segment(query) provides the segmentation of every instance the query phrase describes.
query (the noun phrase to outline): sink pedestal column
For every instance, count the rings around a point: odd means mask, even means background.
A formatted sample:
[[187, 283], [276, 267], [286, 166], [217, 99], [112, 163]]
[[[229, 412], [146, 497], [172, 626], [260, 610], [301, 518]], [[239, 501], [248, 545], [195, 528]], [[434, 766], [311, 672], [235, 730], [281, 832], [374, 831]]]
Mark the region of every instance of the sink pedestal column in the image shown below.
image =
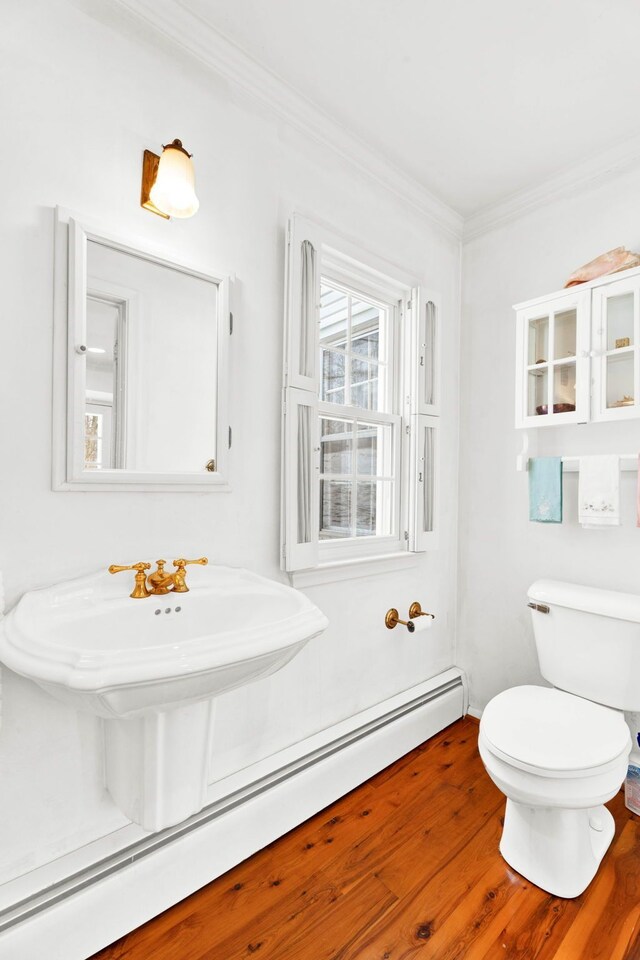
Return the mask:
[[104, 721], [106, 764], [106, 785], [114, 801], [127, 817], [149, 831], [157, 831], [182, 821], [200, 810], [205, 804], [210, 759], [214, 704], [213, 699], [130, 719]]

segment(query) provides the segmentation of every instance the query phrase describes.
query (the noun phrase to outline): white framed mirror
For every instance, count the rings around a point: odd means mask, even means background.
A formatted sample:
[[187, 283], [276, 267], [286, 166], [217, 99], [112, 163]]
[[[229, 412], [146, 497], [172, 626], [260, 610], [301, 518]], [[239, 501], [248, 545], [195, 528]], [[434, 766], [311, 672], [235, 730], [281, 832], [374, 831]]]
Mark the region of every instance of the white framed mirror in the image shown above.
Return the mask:
[[56, 297], [54, 325], [54, 407], [53, 490], [228, 490], [228, 466], [231, 437], [228, 415], [228, 362], [230, 333], [229, 280], [125, 242], [59, 209], [56, 216]]

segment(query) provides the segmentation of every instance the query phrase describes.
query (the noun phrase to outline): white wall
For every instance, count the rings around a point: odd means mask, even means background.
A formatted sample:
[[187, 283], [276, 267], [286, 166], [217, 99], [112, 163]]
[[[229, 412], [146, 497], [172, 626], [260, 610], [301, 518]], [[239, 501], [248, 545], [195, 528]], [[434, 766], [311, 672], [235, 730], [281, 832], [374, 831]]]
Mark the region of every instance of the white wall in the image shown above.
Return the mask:
[[[461, 336], [461, 366], [460, 551], [458, 664], [469, 672], [471, 704], [480, 710], [494, 694], [514, 684], [540, 681], [526, 596], [527, 587], [539, 576], [638, 593], [640, 587], [638, 560], [640, 533], [635, 526], [635, 473], [623, 473], [621, 483], [622, 527], [584, 531], [577, 524], [577, 473], [564, 478], [564, 524], [552, 525], [529, 523], [527, 473], [516, 473], [515, 463], [522, 436], [514, 429], [515, 355], [515, 315], [510, 305], [560, 289], [572, 271], [595, 256], [621, 244], [640, 251], [640, 170], [636, 168], [548, 205], [466, 244], [463, 253], [463, 302]], [[591, 424], [532, 430], [532, 455], [564, 455], [598, 453], [629, 453], [640, 450], [640, 427], [637, 420], [625, 423]]]
[[[59, 0], [33, 0], [4, 10], [0, 57], [3, 127], [9, 139], [2, 156], [4, 192], [0, 234], [3, 254], [2, 321], [0, 328], [1, 399], [0, 560], [9, 604], [29, 589], [108, 566], [161, 556], [202, 556], [279, 578], [280, 405], [285, 221], [292, 209], [321, 220], [406, 268], [442, 293], [444, 302], [442, 476], [441, 547], [408, 571], [311, 588], [308, 593], [330, 618], [330, 629], [278, 675], [219, 699], [212, 777], [223, 776], [435, 674], [452, 663], [455, 625], [459, 247], [408, 207], [334, 155], [264, 114], [217, 78], [153, 39], [109, 4]], [[236, 273], [232, 353], [233, 493], [220, 494], [52, 493], [50, 484], [53, 243], [53, 209], [57, 204], [104, 224], [105, 229], [222, 273]], [[30, 683], [5, 672], [0, 740], [0, 874], [6, 880], [124, 826], [124, 819], [103, 789], [98, 723], [55, 702]], [[138, 207], [142, 151], [179, 136], [195, 155], [200, 211], [192, 220], [167, 223]], [[404, 611], [415, 598], [439, 615], [433, 630], [415, 638], [383, 627], [384, 611], [393, 605]]]

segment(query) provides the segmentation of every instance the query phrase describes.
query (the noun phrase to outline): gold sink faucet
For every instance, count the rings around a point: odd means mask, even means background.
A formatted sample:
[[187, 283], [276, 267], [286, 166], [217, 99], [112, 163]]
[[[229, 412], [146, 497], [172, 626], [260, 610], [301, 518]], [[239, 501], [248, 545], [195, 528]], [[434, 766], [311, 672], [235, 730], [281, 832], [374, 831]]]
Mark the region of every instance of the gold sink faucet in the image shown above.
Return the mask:
[[146, 571], [151, 568], [151, 563], [141, 562], [129, 566], [111, 565], [108, 569], [111, 574], [129, 570], [136, 570], [134, 589], [130, 596], [137, 599], [155, 595], [165, 595], [171, 592], [184, 593], [189, 591], [186, 581], [186, 565], [191, 564], [207, 565], [209, 558], [204, 557], [192, 560], [181, 558], [173, 561], [173, 566], [177, 569], [171, 575], [164, 570], [167, 561], [162, 559], [156, 561], [157, 569], [151, 574], [147, 576]]
[[148, 576], [147, 580], [150, 592], [155, 595], [164, 595], [170, 592], [173, 582], [173, 576], [163, 571], [167, 561], [163, 559], [156, 560], [157, 568], [153, 573]]
[[108, 568], [109, 573], [113, 574], [124, 571], [136, 570], [134, 591], [129, 595], [133, 598], [144, 598], [149, 596], [150, 592], [147, 587], [146, 583], [147, 579], [146, 571], [150, 569], [151, 563], [140, 562], [129, 566], [112, 565]]

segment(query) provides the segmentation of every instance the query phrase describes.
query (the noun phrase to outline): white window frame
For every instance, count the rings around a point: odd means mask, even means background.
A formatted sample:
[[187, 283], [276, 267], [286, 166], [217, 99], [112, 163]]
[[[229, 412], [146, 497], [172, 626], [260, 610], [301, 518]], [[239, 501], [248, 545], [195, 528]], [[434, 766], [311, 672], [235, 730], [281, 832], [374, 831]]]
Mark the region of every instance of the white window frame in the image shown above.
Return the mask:
[[[321, 281], [345, 293], [372, 303], [387, 313], [387, 357], [384, 363], [387, 381], [385, 385], [385, 411], [370, 410], [350, 405], [342, 405], [318, 399], [318, 419], [322, 418], [391, 425], [393, 432], [393, 474], [394, 490], [390, 505], [392, 516], [392, 533], [388, 535], [357, 536], [319, 541], [319, 563], [406, 551], [402, 511], [402, 491], [403, 479], [401, 434], [402, 436], [401, 385], [402, 370], [400, 345], [402, 313], [402, 305], [397, 297], [399, 290], [390, 288], [386, 294], [365, 282], [355, 272], [348, 281], [349, 268], [337, 269], [332, 269], [329, 261], [321, 272]], [[345, 474], [343, 479], [350, 479], [355, 487], [356, 471], [351, 474]], [[345, 389], [349, 378], [348, 363], [345, 363]], [[349, 361], [353, 355], [348, 350], [345, 355]], [[329, 479], [342, 479], [337, 475]]]
[[[283, 423], [282, 567], [298, 585], [366, 574], [403, 560], [415, 563], [415, 554], [437, 547], [438, 507], [438, 431], [434, 429], [434, 462], [429, 466], [434, 494], [432, 528], [425, 529], [425, 499], [424, 426], [439, 428], [440, 360], [439, 352], [441, 313], [440, 298], [407, 272], [372, 254], [327, 227], [294, 214], [288, 226], [285, 308]], [[320, 420], [324, 417], [393, 425], [396, 488], [393, 499], [394, 525], [392, 536], [362, 536], [319, 541]], [[320, 400], [319, 306], [321, 276], [326, 282], [389, 310], [390, 335], [388, 365], [390, 404], [384, 413]], [[298, 419], [303, 408], [312, 410], [316, 427], [306, 441], [314, 446], [298, 450]], [[309, 530], [311, 517], [315, 536], [297, 543], [299, 530]], [[426, 316], [433, 317], [434, 337], [425, 336]], [[426, 399], [427, 368], [436, 393]], [[315, 351], [315, 363], [309, 363], [311, 342]], [[300, 524], [300, 510], [305, 511], [306, 523]], [[313, 485], [299, 491], [301, 482]]]

